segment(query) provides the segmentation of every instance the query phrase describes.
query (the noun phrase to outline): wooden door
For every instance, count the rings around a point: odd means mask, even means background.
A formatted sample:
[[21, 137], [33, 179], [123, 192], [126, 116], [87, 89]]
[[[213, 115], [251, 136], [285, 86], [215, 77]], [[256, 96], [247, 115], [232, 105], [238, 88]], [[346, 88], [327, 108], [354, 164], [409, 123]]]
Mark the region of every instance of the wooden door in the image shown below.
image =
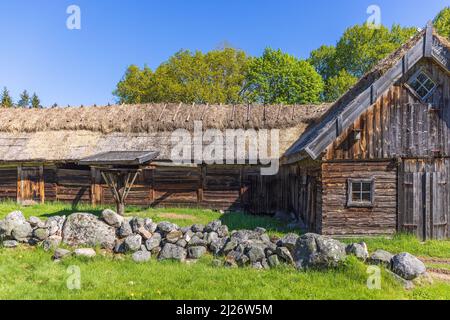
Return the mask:
[[441, 172], [415, 172], [413, 173], [401, 173], [399, 176], [399, 212], [398, 227], [400, 231], [414, 234], [419, 238], [424, 240], [431, 239], [444, 239], [448, 238], [448, 208], [449, 201], [448, 197], [449, 193], [447, 177], [445, 173]]
[[20, 179], [19, 184], [19, 202], [26, 203], [40, 202], [43, 200], [42, 181], [42, 168], [30, 167], [23, 167], [19, 169], [19, 175]]

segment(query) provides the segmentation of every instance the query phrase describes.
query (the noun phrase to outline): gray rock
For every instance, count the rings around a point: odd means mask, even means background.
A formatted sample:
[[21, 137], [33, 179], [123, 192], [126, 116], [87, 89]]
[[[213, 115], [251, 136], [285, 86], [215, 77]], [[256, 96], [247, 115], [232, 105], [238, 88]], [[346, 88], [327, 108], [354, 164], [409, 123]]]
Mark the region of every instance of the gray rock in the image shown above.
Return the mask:
[[266, 229], [261, 227], [258, 227], [254, 229], [255, 232], [261, 235], [265, 234], [267, 231]]
[[120, 254], [122, 253], [126, 253], [126, 248], [124, 244], [124, 239], [117, 239], [115, 243], [114, 250], [113, 248], [114, 253]]
[[187, 233], [189, 231], [191, 231], [191, 227], [182, 227], [181, 229], [180, 227], [180, 231], [184, 234], [183, 235]]
[[188, 258], [193, 259], [198, 259], [203, 256], [206, 252], [206, 248], [202, 246], [198, 246], [196, 247], [189, 247], [187, 253], [188, 251]]
[[426, 273], [426, 268], [422, 261], [421, 261], [412, 255], [408, 253], [402, 253], [393, 257], [391, 261], [391, 268], [394, 273], [400, 276], [404, 279], [408, 280], [412, 280]]
[[238, 230], [240, 231], [233, 232], [231, 235], [231, 239], [234, 240], [235, 240], [240, 243], [250, 240], [259, 240], [260, 238], [260, 234], [254, 231], [248, 230]]
[[165, 238], [167, 242], [174, 244], [178, 242], [178, 240], [179, 240], [183, 237], [183, 233], [181, 231], [175, 230], [166, 234]]
[[228, 226], [224, 225], [222, 225], [218, 228], [217, 232], [218, 236], [222, 238], [225, 237], [227, 237], [229, 235], [229, 231]]
[[185, 234], [183, 235], [183, 239], [187, 242], [191, 242], [190, 241], [194, 235], [194, 231], [193, 233], [191, 229], [190, 231], [190, 227], [189, 230], [188, 230], [182, 234]]
[[59, 246], [62, 242], [62, 237], [60, 236], [50, 236], [50, 237], [43, 241], [42, 246], [44, 250], [45, 251], [49, 251], [58, 248]]
[[46, 240], [49, 236], [50, 234], [48, 229], [46, 228], [38, 228], [34, 230], [33, 231], [33, 237], [40, 241], [42, 241]]
[[206, 237], [206, 240], [208, 244], [210, 244], [215, 241], [219, 240], [219, 237], [217, 233], [213, 231], [213, 232], [208, 233]]
[[60, 236], [62, 235], [62, 230], [66, 220], [66, 216], [54, 216], [52, 217], [51, 217], [46, 221], [45, 226], [49, 231], [49, 235], [51, 236], [55, 235]]
[[277, 255], [285, 262], [289, 264], [293, 264], [294, 262], [294, 260], [288, 248], [284, 247], [277, 247], [276, 252]]
[[188, 244], [188, 246], [193, 247], [198, 246], [202, 246], [206, 247], [208, 244], [206, 240], [202, 239], [195, 235], [195, 236], [192, 237]]
[[176, 245], [184, 248], [186, 247], [188, 243], [183, 239], [181, 239], [177, 241], [176, 244]]
[[194, 233], [201, 232], [203, 233], [205, 228], [204, 225], [198, 224], [194, 224], [191, 228], [191, 229]]
[[164, 221], [159, 223], [158, 222], [157, 229], [164, 233], [168, 233], [172, 231], [177, 230], [177, 226], [174, 224], [173, 223]]
[[239, 244], [237, 240], [233, 239], [230, 239], [223, 247], [223, 253], [226, 255], [231, 251], [235, 249], [238, 245]]
[[346, 259], [345, 245], [339, 241], [323, 236], [309, 233], [304, 235], [298, 239], [295, 250], [295, 254], [294, 258], [296, 266], [300, 269], [307, 268], [323, 268], [336, 267]]
[[146, 250], [144, 251], [138, 251], [132, 254], [132, 260], [137, 263], [143, 263], [148, 262], [151, 258], [151, 253]]
[[261, 262], [262, 267], [267, 270], [270, 269], [270, 266], [267, 260], [268, 259], [263, 259]]
[[11, 237], [15, 240], [19, 241], [20, 242], [27, 242], [28, 240], [32, 235], [33, 231], [31, 225], [27, 222], [23, 222], [25, 223], [15, 225], [12, 230], [11, 233]]
[[209, 233], [213, 232], [217, 232], [219, 228], [222, 224], [221, 220], [215, 220], [217, 221], [213, 221], [207, 224], [205, 228], [205, 231]]
[[278, 257], [275, 253], [274, 255], [269, 256], [267, 260], [268, 260], [268, 262], [269, 266], [273, 268], [279, 266], [280, 264], [280, 262]]
[[389, 252], [382, 250], [375, 250], [377, 251], [373, 252], [369, 259], [368, 263], [375, 265], [381, 265], [390, 266], [391, 262], [392, 259], [394, 255]]
[[157, 229], [157, 224], [152, 221], [152, 219], [146, 218], [145, 221], [145, 228], [150, 232], [153, 234]]
[[113, 249], [115, 245], [116, 236], [115, 238], [116, 230], [102, 221], [98, 219], [94, 215], [86, 213], [76, 213], [69, 216], [66, 221], [63, 228], [63, 242], [70, 246], [95, 246], [99, 245], [105, 249]]
[[150, 251], [152, 255], [156, 256], [160, 255], [159, 254], [162, 250], [162, 248], [160, 247], [156, 247], [154, 248]]
[[277, 245], [281, 247], [286, 247], [290, 251], [291, 255], [294, 255], [295, 254], [295, 250], [296, 244], [299, 238], [300, 237], [296, 234], [290, 233], [283, 237], [278, 241]]
[[187, 254], [187, 250], [174, 244], [166, 243], [159, 254], [159, 260], [168, 260], [166, 259], [181, 261], [181, 262], [185, 261]]
[[236, 260], [237, 264], [241, 267], [243, 267], [247, 266], [250, 262], [250, 260], [248, 256], [244, 254], [241, 254]]
[[61, 248], [57, 248], [54, 253], [52, 258], [55, 260], [60, 260], [66, 257], [71, 255], [72, 253], [71, 251]]
[[151, 251], [156, 248], [159, 247], [161, 242], [162, 238], [160, 233], [154, 233], [152, 237], [145, 242], [146, 247], [148, 251]]
[[125, 238], [133, 234], [132, 228], [129, 221], [125, 220], [124, 220], [117, 232], [119, 237], [121, 238]]
[[209, 248], [212, 254], [216, 256], [220, 254], [225, 245], [227, 241], [227, 239], [225, 238], [221, 238], [217, 240], [212, 242], [209, 244]]
[[46, 225], [45, 224], [40, 218], [33, 216], [31, 216], [28, 220], [28, 221], [33, 228], [42, 228]]
[[149, 231], [143, 226], [142, 226], [138, 228], [136, 232], [137, 234], [141, 235], [144, 240], [147, 240], [151, 238], [153, 234]]
[[12, 230], [17, 227], [26, 223], [26, 220], [21, 211], [15, 211], [10, 213], [5, 217], [5, 219], [0, 221], [0, 239], [3, 238], [7, 238], [12, 236]]
[[204, 233], [202, 232], [197, 232], [193, 234], [195, 235], [193, 236], [196, 236], [201, 239], [205, 238], [204, 237]]
[[252, 268], [256, 269], [257, 270], [263, 270], [264, 268], [261, 262], [255, 262], [251, 264]]
[[13, 240], [4, 240], [2, 244], [4, 248], [15, 248], [20, 244], [17, 241]]
[[250, 262], [255, 263], [253, 262], [263, 261], [261, 260], [265, 259], [265, 253], [264, 249], [260, 246], [253, 246], [247, 251], [246, 255], [247, 254], [250, 260]]
[[142, 237], [138, 234], [134, 234], [129, 236], [124, 240], [124, 246], [126, 251], [130, 251], [134, 252], [140, 250], [141, 248], [142, 241]]
[[75, 256], [80, 257], [92, 258], [96, 256], [96, 253], [94, 249], [90, 248], [79, 248], [81, 249], [76, 249], [74, 252]]
[[367, 250], [367, 245], [364, 243], [352, 243], [354, 244], [349, 244], [346, 248], [346, 253], [349, 255], [353, 255], [362, 261], [366, 261], [368, 259], [369, 255], [368, 251]]
[[145, 227], [145, 218], [135, 217], [130, 220], [130, 225], [132, 229], [133, 233], [139, 233], [141, 229], [148, 231]]
[[264, 233], [265, 234], [261, 234], [260, 236], [260, 240], [265, 243], [268, 244], [272, 244], [272, 243], [269, 236], [268, 235]]
[[121, 226], [124, 220], [124, 217], [119, 215], [114, 211], [109, 209], [104, 209], [101, 214], [101, 218], [109, 225], [113, 227], [118, 228]]

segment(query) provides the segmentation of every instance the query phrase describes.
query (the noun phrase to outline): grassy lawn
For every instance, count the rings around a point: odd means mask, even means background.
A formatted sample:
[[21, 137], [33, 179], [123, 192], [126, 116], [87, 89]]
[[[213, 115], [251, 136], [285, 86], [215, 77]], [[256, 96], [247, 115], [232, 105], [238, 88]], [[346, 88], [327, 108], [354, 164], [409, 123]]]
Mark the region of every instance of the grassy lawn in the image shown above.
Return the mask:
[[[0, 299], [450, 299], [450, 283], [437, 281], [432, 285], [418, 287], [411, 291], [405, 290], [388, 275], [382, 272], [382, 290], [369, 290], [366, 285], [367, 277], [366, 266], [352, 258], [340, 269], [323, 272], [314, 271], [302, 272], [286, 267], [264, 271], [258, 271], [251, 269], [236, 269], [216, 268], [211, 265], [212, 256], [207, 256], [193, 264], [181, 264], [174, 262], [158, 262], [154, 259], [148, 264], [134, 264], [129, 256], [115, 256], [99, 251], [99, 255], [91, 261], [71, 258], [55, 264], [51, 259], [51, 254], [39, 248], [23, 247], [17, 249], [0, 249]], [[289, 231], [283, 228], [283, 224], [267, 217], [255, 217], [239, 213], [221, 214], [213, 211], [193, 209], [143, 209], [130, 207], [126, 215], [150, 217], [156, 221], [168, 220], [183, 226], [199, 223], [205, 224], [210, 220], [220, 219], [232, 229], [262, 227], [266, 228], [274, 234], [281, 235]], [[431, 241], [424, 244], [409, 236], [402, 235], [391, 239], [364, 239], [368, 244], [370, 250], [385, 249], [395, 253], [407, 251], [420, 256], [429, 257], [450, 258], [450, 241]], [[54, 215], [65, 215], [75, 212], [87, 212], [99, 214], [102, 208], [81, 207], [74, 209], [64, 204], [56, 203], [23, 208], [14, 203], [2, 203], [0, 207], [0, 220], [13, 210], [20, 210], [28, 217], [34, 215], [44, 219]], [[81, 278], [81, 290], [69, 290], [66, 283], [72, 277], [68, 270], [72, 266], [79, 267]]]

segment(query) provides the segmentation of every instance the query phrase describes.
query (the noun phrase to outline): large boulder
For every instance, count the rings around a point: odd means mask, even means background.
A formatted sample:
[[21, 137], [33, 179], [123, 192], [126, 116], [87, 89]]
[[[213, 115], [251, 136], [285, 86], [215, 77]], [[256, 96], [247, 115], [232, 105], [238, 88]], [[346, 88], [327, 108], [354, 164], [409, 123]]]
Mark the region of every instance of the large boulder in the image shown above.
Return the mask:
[[304, 235], [298, 239], [295, 249], [294, 261], [298, 269], [311, 268], [324, 268], [335, 267], [345, 260], [346, 256], [346, 246], [342, 243], [328, 237], [310, 233]]
[[62, 235], [62, 230], [66, 219], [65, 216], [52, 216], [46, 221], [45, 226], [49, 231], [49, 235], [51, 236], [55, 235], [60, 236]]
[[412, 255], [408, 253], [402, 253], [393, 257], [391, 261], [391, 268], [394, 273], [398, 275], [407, 280], [412, 280], [426, 273], [426, 268], [423, 262], [418, 259]]
[[152, 237], [145, 242], [145, 245], [148, 251], [151, 251], [156, 248], [159, 247], [162, 239], [162, 237], [160, 233], [154, 233]]
[[27, 242], [28, 240], [32, 235], [33, 230], [31, 226], [28, 222], [23, 222], [25, 223], [18, 224], [14, 226], [11, 232], [11, 237], [15, 240], [19, 241], [20, 242]]
[[115, 228], [108, 225], [93, 215], [88, 213], [76, 213], [69, 216], [66, 221], [63, 228], [63, 242], [70, 246], [100, 246], [105, 249], [113, 249], [115, 244]]
[[16, 211], [9, 213], [5, 218], [5, 219], [0, 221], [0, 239], [6, 238], [10, 238], [12, 235], [12, 230], [17, 227], [26, 223], [28, 222], [26, 220], [21, 211]]
[[109, 209], [106, 209], [102, 211], [101, 218], [109, 225], [116, 228], [122, 227], [121, 226], [124, 220], [124, 217], [119, 215], [114, 211]]
[[383, 250], [375, 250], [377, 251], [373, 252], [368, 261], [370, 264], [377, 265], [381, 265], [390, 266], [391, 262], [392, 259], [394, 255], [387, 251]]
[[165, 244], [161, 251], [159, 255], [159, 260], [172, 260], [185, 261], [187, 255], [187, 251], [183, 248], [174, 244], [166, 243], [168, 244]]

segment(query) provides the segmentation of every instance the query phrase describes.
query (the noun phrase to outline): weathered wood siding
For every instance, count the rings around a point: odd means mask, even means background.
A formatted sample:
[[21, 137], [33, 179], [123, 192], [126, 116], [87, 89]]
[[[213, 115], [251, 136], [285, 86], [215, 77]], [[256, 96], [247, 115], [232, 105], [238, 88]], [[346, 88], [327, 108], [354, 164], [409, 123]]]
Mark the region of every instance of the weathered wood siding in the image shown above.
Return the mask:
[[[421, 157], [450, 156], [450, 139], [449, 135], [450, 117], [450, 79], [447, 73], [434, 63], [423, 61], [412, 69], [400, 83], [393, 87], [365, 112], [337, 139], [328, 148], [324, 160], [341, 160], [384, 159], [402, 157]], [[423, 68], [433, 79], [438, 85], [436, 90], [425, 102], [421, 102], [404, 84], [419, 68]], [[358, 131], [361, 135], [361, 139], [356, 141], [355, 136]]]
[[[323, 163], [322, 168], [322, 233], [328, 235], [381, 235], [392, 234], [396, 231], [397, 193], [397, 173], [396, 166], [391, 161], [383, 162], [359, 162], [343, 162]], [[349, 178], [358, 179], [362, 179], [373, 178], [375, 183], [374, 198], [374, 206], [370, 208], [351, 208], [347, 207], [347, 183]]]
[[8, 168], [0, 168], [0, 201], [7, 200], [17, 200], [17, 185], [18, 181], [17, 172], [17, 168], [6, 167]]
[[56, 178], [56, 200], [66, 202], [70, 202], [75, 204], [80, 203], [91, 203], [91, 195], [90, 191], [91, 185], [91, 170], [73, 169], [59, 169], [59, 168], [55, 170]]

